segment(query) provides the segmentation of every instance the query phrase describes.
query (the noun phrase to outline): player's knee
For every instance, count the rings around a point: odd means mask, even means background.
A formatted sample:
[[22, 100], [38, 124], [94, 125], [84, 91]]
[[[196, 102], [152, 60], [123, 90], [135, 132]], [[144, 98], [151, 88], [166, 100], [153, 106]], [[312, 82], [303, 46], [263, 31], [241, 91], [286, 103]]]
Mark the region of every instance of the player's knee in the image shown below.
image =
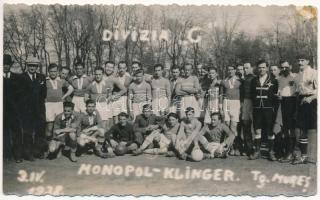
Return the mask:
[[73, 132], [69, 133], [69, 135], [70, 139], [75, 141], [76, 139], [76, 133]]
[[115, 140], [111, 139], [110, 142], [111, 146], [113, 149], [117, 147], [115, 146], [118, 146], [118, 144]]
[[58, 145], [56, 141], [51, 141], [48, 146], [48, 149], [50, 153], [51, 153], [55, 152], [58, 148]]
[[104, 137], [105, 134], [103, 133], [105, 132], [103, 128], [99, 128], [97, 131], [97, 136], [102, 137]]
[[269, 134], [268, 136], [268, 140], [274, 140], [275, 139], [275, 135], [273, 134]]
[[84, 139], [83, 138], [79, 138], [78, 137], [77, 142], [81, 147], [84, 147], [86, 143]]
[[257, 139], [261, 139], [262, 132], [261, 129], [257, 129], [255, 130], [255, 134], [254, 138]]

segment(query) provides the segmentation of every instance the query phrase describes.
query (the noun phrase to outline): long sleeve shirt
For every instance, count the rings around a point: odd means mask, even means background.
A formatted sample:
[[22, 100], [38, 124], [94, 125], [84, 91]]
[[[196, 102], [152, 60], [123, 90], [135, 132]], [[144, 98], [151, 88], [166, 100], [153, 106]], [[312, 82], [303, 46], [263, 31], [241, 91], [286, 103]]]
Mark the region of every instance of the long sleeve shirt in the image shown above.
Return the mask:
[[134, 137], [134, 129], [132, 124], [128, 123], [127, 122], [125, 126], [123, 126], [119, 123], [111, 127], [111, 129], [106, 133], [105, 137], [108, 139], [112, 139], [116, 141], [117, 142], [133, 142], [135, 138]]
[[151, 101], [151, 85], [144, 81], [142, 83], [138, 84], [134, 83], [134, 82], [130, 84], [128, 91], [129, 98], [132, 100], [132, 103], [139, 103], [149, 101]]
[[142, 114], [141, 114], [137, 116], [134, 123], [134, 131], [137, 132], [141, 132], [143, 134], [148, 134], [148, 131], [145, 129], [150, 125], [157, 125], [157, 122], [159, 118], [156, 115], [152, 114], [148, 117], [146, 117]]

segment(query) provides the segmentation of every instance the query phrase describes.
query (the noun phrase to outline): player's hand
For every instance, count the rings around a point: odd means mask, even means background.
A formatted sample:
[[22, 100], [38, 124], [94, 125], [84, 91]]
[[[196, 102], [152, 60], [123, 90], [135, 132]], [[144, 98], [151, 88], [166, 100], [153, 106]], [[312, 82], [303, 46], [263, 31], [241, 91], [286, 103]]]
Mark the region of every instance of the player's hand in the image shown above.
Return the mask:
[[306, 102], [310, 104], [312, 102], [313, 98], [311, 97], [307, 97]]
[[223, 142], [222, 145], [223, 149], [228, 149], [229, 147], [229, 145]]
[[151, 125], [151, 129], [154, 130], [158, 129], [159, 126], [157, 125]]
[[277, 100], [280, 100], [282, 99], [281, 93], [280, 95], [280, 91], [278, 91], [277, 94], [274, 95], [279, 99]]
[[77, 131], [73, 128], [68, 127], [64, 129], [64, 132], [73, 132]]
[[302, 100], [301, 104], [307, 103], [311, 103], [312, 99], [313, 98], [308, 97], [304, 97]]

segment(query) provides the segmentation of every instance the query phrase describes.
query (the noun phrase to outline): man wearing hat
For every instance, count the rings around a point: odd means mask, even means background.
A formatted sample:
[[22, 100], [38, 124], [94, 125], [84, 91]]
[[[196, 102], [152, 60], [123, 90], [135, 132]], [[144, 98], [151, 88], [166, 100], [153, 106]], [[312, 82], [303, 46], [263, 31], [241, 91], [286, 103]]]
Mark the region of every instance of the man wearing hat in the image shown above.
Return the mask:
[[[34, 161], [34, 156], [40, 158], [44, 158], [44, 151], [46, 151], [45, 124], [46, 120], [45, 111], [46, 85], [46, 79], [44, 75], [36, 72], [40, 65], [40, 62], [38, 58], [31, 56], [29, 56], [26, 62], [27, 70], [22, 74], [19, 87], [21, 88], [21, 112], [23, 131], [23, 138], [25, 158], [27, 160]], [[34, 133], [34, 139], [32, 138]]]
[[7, 159], [12, 159], [12, 152], [15, 159], [17, 163], [22, 162], [22, 148], [21, 150], [22, 142], [22, 138], [21, 125], [18, 116], [19, 113], [17, 108], [18, 98], [18, 81], [19, 75], [11, 72], [10, 70], [13, 63], [11, 56], [7, 54], [4, 54], [3, 71], [3, 85], [4, 83], [3, 90], [3, 120], [4, 124], [3, 124], [4, 158]]
[[[299, 142], [298, 140], [301, 153], [301, 157], [297, 155], [297, 151], [295, 151], [296, 157], [292, 164], [303, 164], [307, 163], [308, 142], [308, 138], [310, 138], [310, 144], [315, 146], [310, 150], [315, 150], [315, 152], [310, 152], [312, 157], [316, 158], [316, 145], [317, 113], [317, 70], [313, 69], [309, 64], [309, 60], [308, 56], [304, 55], [298, 55], [297, 58], [299, 66], [299, 72], [295, 78], [295, 82], [297, 89], [298, 98], [297, 99], [298, 103], [297, 114], [297, 124], [300, 131]], [[315, 136], [315, 139], [311, 139], [312, 136]]]

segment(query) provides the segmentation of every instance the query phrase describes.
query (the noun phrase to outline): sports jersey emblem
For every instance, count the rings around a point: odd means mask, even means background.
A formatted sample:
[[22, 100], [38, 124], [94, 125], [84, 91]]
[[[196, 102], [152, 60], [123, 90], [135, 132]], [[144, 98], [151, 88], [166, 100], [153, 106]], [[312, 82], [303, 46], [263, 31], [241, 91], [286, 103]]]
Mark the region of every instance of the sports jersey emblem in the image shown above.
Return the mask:
[[271, 82], [270, 82], [266, 84], [269, 88], [273, 85]]

